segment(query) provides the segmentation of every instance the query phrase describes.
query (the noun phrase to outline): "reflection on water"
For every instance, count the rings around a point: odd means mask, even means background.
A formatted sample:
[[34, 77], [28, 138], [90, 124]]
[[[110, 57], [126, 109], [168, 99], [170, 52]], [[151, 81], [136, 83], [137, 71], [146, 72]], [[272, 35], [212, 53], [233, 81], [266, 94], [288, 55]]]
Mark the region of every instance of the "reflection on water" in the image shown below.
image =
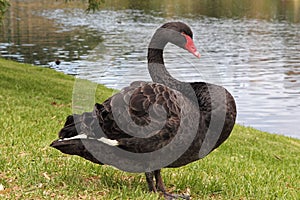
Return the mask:
[[[187, 0], [174, 3], [167, 1], [127, 1], [117, 2], [109, 1], [103, 10], [87, 16], [81, 8], [62, 9], [57, 7], [50, 9], [38, 9], [31, 13], [31, 20], [42, 20], [33, 28], [21, 27], [31, 33], [26, 35], [26, 31], [18, 34], [1, 30], [5, 37], [1, 39], [0, 50], [3, 57], [8, 57], [24, 62], [34, 63], [43, 65], [58, 58], [62, 60], [61, 65], [51, 65], [55, 69], [119, 89], [135, 80], [150, 80], [147, 70], [146, 57], [147, 45], [155, 29], [164, 22], [172, 20], [181, 20], [190, 24], [194, 32], [195, 43], [202, 55], [200, 61], [186, 52], [171, 45], [167, 46], [165, 54], [166, 65], [173, 76], [184, 81], [205, 81], [224, 85], [236, 98], [238, 109], [238, 123], [251, 126], [274, 133], [278, 133], [300, 138], [300, 128], [298, 124], [300, 119], [300, 58], [299, 54], [300, 44], [300, 25], [299, 15], [300, 1], [240, 1], [236, 4], [231, 1], [191, 1]], [[15, 27], [11, 25], [10, 29], [15, 31]]]

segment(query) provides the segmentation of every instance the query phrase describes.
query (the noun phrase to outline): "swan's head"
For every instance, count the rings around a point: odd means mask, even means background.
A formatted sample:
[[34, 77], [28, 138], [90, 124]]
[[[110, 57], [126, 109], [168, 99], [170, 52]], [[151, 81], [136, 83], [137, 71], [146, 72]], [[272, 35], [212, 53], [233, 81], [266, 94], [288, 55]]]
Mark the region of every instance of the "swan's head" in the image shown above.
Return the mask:
[[185, 49], [197, 57], [200, 58], [200, 54], [197, 50], [193, 41], [193, 33], [190, 27], [184, 23], [180, 22], [168, 22], [160, 27], [160, 31], [161, 29], [165, 37], [164, 37], [167, 42], [170, 42], [184, 49]]

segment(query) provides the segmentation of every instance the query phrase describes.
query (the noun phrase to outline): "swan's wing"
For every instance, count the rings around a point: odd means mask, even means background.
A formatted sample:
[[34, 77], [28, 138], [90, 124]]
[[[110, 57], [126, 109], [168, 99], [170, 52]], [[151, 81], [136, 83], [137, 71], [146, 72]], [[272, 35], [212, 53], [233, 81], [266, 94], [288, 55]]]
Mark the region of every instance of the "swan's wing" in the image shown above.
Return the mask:
[[109, 139], [119, 139], [136, 137], [139, 138], [149, 138], [163, 132], [176, 132], [180, 119], [180, 101], [181, 95], [177, 92], [163, 85], [155, 83], [139, 82], [133, 82], [130, 86], [125, 88], [120, 92], [108, 99], [102, 104], [96, 104], [94, 110], [99, 119], [100, 126]]
[[[60, 149], [73, 148], [77, 146], [72, 143], [72, 140], [88, 139], [94, 143], [103, 142], [101, 139], [105, 138], [109, 141], [117, 142], [118, 146], [132, 152], [151, 152], [161, 148], [171, 142], [176, 135], [177, 146], [187, 146], [194, 136], [189, 134], [185, 135], [184, 132], [190, 131], [189, 126], [197, 128], [197, 124], [190, 123], [195, 116], [185, 114], [190, 113], [196, 109], [189, 106], [188, 101], [180, 92], [171, 89], [163, 85], [155, 83], [135, 82], [118, 93], [111, 97], [101, 104], [96, 104], [93, 111], [84, 113], [80, 115], [74, 115], [68, 117], [64, 127], [59, 134], [60, 139], [54, 142], [53, 147]], [[75, 154], [81, 156], [84, 149], [79, 148], [80, 153]], [[182, 125], [187, 128], [183, 130]], [[78, 152], [76, 149], [71, 151]], [[70, 153], [64, 150], [63, 152]]]
[[182, 95], [178, 92], [171, 89], [163, 85], [154, 83], [139, 82], [135, 82], [123, 89], [118, 93], [109, 98], [101, 104], [96, 103], [93, 111], [80, 114], [74, 114], [67, 117], [65, 124], [59, 133], [59, 139], [70, 138], [79, 135], [85, 135], [94, 138], [99, 138], [104, 136], [110, 139], [116, 139], [137, 137], [144, 138], [152, 136], [162, 129], [166, 128], [171, 131], [176, 129], [176, 123], [180, 118], [180, 100], [182, 100]]

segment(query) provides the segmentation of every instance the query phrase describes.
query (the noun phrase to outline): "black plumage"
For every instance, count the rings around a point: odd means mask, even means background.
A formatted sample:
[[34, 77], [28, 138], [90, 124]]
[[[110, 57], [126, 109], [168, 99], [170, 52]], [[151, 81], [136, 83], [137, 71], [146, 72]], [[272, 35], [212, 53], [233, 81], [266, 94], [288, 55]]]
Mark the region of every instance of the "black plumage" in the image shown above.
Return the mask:
[[[134, 153], [149, 153], [169, 146], [176, 137], [176, 148], [172, 147], [163, 153], [162, 158], [168, 158], [168, 154], [178, 154], [178, 156], [169, 163], [163, 163], [159, 168], [150, 161], [137, 160], [133, 165], [139, 165], [144, 167], [132, 167], [132, 171], [140, 171], [144, 170], [150, 191], [162, 191], [166, 198], [185, 197], [168, 194], [165, 189], [160, 173], [160, 168], [167, 167], [180, 167], [202, 158], [219, 146], [228, 138], [234, 125], [236, 117], [236, 108], [234, 98], [226, 89], [220, 86], [203, 82], [186, 83], [176, 80], [169, 74], [164, 65], [163, 52], [165, 45], [169, 42], [187, 50], [196, 56], [201, 57], [193, 45], [189, 46], [193, 36], [191, 29], [186, 24], [179, 22], [171, 22], [165, 24], [155, 32], [148, 49], [148, 69], [152, 78], [152, 83], [140, 81], [134, 82], [130, 85], [100, 104], [96, 104], [93, 111], [84, 113], [80, 115], [75, 114], [68, 117], [64, 126], [59, 133], [59, 138], [50, 145], [66, 154], [77, 155], [98, 164], [112, 164], [122, 169], [122, 163], [110, 163], [111, 158], [125, 162], [120, 154], [114, 153], [109, 146]], [[103, 137], [115, 142], [115, 146], [110, 144], [105, 144], [99, 139]], [[87, 138], [76, 138], [83, 135]], [[152, 182], [155, 177], [156, 185]], [[103, 155], [100, 159], [96, 155]], [[196, 129], [195, 135], [191, 133]]]

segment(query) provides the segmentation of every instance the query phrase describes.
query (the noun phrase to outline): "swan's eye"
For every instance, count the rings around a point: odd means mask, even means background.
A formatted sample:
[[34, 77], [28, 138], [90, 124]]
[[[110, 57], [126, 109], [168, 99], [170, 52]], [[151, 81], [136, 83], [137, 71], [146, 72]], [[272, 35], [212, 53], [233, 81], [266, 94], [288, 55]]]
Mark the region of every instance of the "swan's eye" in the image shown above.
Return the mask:
[[183, 31], [181, 31], [181, 33], [182, 35], [190, 37], [192, 39], [193, 39], [193, 35], [191, 35]]

